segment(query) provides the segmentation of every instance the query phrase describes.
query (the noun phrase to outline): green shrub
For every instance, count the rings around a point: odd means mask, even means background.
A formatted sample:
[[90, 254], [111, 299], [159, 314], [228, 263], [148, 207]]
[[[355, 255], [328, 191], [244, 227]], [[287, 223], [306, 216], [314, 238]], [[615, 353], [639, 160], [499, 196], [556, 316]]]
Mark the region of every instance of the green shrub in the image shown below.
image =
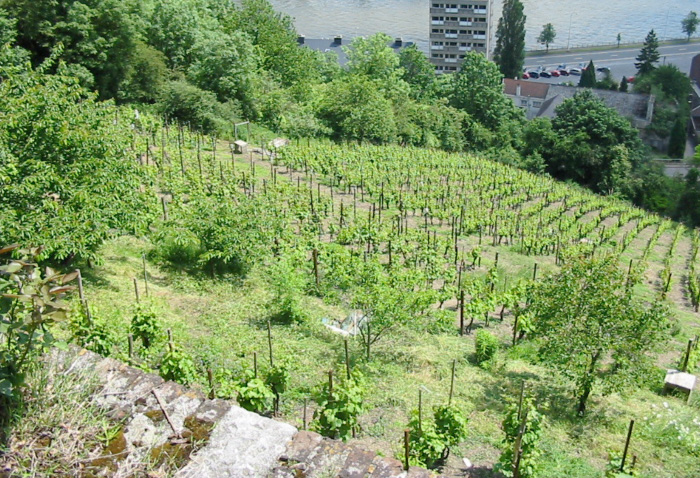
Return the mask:
[[141, 304], [137, 304], [136, 310], [131, 322], [131, 326], [130, 329], [135, 338], [141, 340], [145, 348], [149, 348], [159, 337], [162, 329], [154, 311], [148, 306]]
[[270, 408], [268, 404], [270, 400], [274, 398], [274, 394], [263, 380], [254, 376], [254, 372], [247, 370], [241, 379], [237, 390], [238, 394], [237, 401], [241, 407], [249, 411], [261, 413]]
[[172, 346], [164, 356], [160, 368], [160, 375], [166, 380], [171, 380], [186, 386], [195, 382], [198, 374], [192, 357], [187, 353], [177, 349]]
[[336, 381], [331, 391], [328, 381], [323, 384], [320, 391], [316, 395], [316, 400], [318, 407], [314, 413], [314, 421], [311, 427], [325, 436], [336, 439], [348, 440], [356, 426], [358, 417], [363, 410], [364, 397], [367, 390], [362, 374], [354, 370], [350, 379]]
[[495, 357], [499, 347], [499, 342], [497, 338], [485, 330], [481, 329], [477, 331], [475, 340], [476, 356], [476, 360], [479, 365], [481, 365]]
[[72, 314], [69, 326], [73, 340], [79, 345], [86, 349], [106, 357], [110, 355], [111, 349], [114, 342], [113, 338], [106, 326], [106, 322], [99, 316], [91, 315], [89, 317], [84, 308], [80, 307], [77, 311]]
[[450, 449], [466, 439], [467, 431], [467, 419], [458, 407], [450, 405], [435, 407], [433, 411], [433, 420], [420, 419], [417, 409], [412, 414], [412, 418], [409, 424], [410, 453], [409, 458], [409, 463], [414, 466], [421, 466], [433, 469], [446, 459], [449, 454]]
[[0, 263], [0, 324], [0, 395], [0, 422], [7, 419], [10, 405], [21, 399], [21, 391], [25, 384], [25, 375], [43, 350], [54, 345], [55, 341], [49, 327], [57, 320], [65, 317], [68, 307], [64, 300], [65, 294], [74, 287], [65, 285], [77, 277], [77, 272], [65, 275], [56, 272], [50, 268], [41, 271], [36, 261], [42, 251], [38, 248], [17, 251], [22, 260], [12, 260], [8, 256], [17, 246], [0, 247], [0, 255], [8, 255]]

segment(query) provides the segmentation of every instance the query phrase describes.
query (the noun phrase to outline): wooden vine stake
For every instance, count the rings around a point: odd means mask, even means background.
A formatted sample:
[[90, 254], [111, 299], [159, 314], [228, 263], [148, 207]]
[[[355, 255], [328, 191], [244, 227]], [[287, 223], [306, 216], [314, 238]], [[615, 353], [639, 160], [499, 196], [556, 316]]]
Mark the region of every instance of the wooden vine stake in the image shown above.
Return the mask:
[[423, 432], [422, 431], [422, 391], [419, 387], [418, 409], [418, 425], [419, 431]]
[[168, 340], [168, 346], [170, 353], [172, 353], [174, 349], [174, 346], [172, 333], [171, 329], [169, 329], [167, 330]]
[[309, 401], [305, 398], [304, 397], [303, 414], [303, 425], [302, 429], [305, 430], [307, 429], [307, 401]]
[[448, 405], [451, 405], [453, 395], [454, 391], [455, 373], [456, 365], [456, 359], [454, 359], [452, 364], [451, 379], [450, 389], [448, 401]]
[[630, 423], [627, 436], [620, 467], [620, 472], [623, 473], [624, 471], [624, 467], [629, 448], [630, 443], [634, 425], [634, 421], [633, 418], [630, 422]]
[[253, 354], [254, 368], [254, 378], [258, 379], [258, 375], [257, 356], [257, 352], [254, 352]]
[[348, 341], [345, 337], [344, 342], [345, 359], [346, 367], [346, 375], [348, 380], [350, 380], [351, 376], [351, 369], [349, 355]]
[[319, 252], [317, 249], [313, 249], [312, 252], [313, 265], [315, 280], [316, 288], [318, 289], [320, 284], [319, 271], [319, 265], [318, 260]]
[[135, 296], [136, 302], [139, 303], [139, 292], [137, 278], [135, 277], [134, 276], [133, 280]]
[[459, 307], [460, 329], [460, 335], [463, 336], [464, 334], [464, 299], [465, 301], [464, 294], [464, 290], [460, 291], [459, 303]]
[[214, 383], [213, 372], [211, 368], [207, 368], [207, 375], [209, 386], [209, 392], [208, 397], [210, 400], [214, 400], [216, 398], [215, 389]]
[[404, 468], [407, 472], [409, 469], [410, 444], [410, 430], [405, 428], [404, 433]]
[[694, 343], [693, 339], [690, 339], [688, 343], [688, 344], [681, 372], [687, 372], [688, 365], [690, 356], [693, 349], [693, 343]]
[[274, 366], [273, 361], [273, 349], [272, 344], [271, 325], [269, 320], [267, 323], [268, 340], [269, 354], [270, 367], [272, 368]]
[[143, 269], [143, 273], [145, 285], [145, 294], [147, 298], [149, 296], [148, 279], [147, 273], [146, 262], [145, 254], [142, 254]]
[[128, 356], [130, 360], [131, 361], [133, 357], [133, 353], [134, 343], [133, 336], [132, 334], [128, 334]]

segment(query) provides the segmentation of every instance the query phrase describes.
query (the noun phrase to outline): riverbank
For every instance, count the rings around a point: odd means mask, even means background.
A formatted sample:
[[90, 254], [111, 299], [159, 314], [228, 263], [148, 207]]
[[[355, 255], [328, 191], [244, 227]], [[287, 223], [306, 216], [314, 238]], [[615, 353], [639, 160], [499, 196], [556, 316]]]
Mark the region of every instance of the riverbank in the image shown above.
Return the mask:
[[[550, 55], [578, 52], [591, 52], [621, 50], [638, 50], [643, 46], [643, 42], [632, 42], [626, 43], [622, 42], [618, 45], [616, 42], [593, 45], [575, 46], [568, 48], [551, 48], [547, 51], [546, 49], [526, 50], [526, 57], [540, 57]], [[659, 46], [674, 46], [688, 44], [695, 44], [700, 43], [700, 38], [691, 38], [689, 42], [686, 38], [659, 41]]]

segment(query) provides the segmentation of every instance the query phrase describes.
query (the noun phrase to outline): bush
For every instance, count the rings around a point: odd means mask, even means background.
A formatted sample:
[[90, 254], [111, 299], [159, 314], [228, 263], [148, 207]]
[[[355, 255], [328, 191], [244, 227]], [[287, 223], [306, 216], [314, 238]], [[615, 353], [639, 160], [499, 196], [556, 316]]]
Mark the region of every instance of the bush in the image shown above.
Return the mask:
[[499, 347], [499, 342], [497, 338], [490, 333], [482, 329], [477, 331], [475, 340], [476, 354], [476, 360], [479, 365], [481, 365], [495, 357]]
[[193, 129], [201, 129], [205, 134], [223, 133], [229, 131], [233, 120], [238, 116], [236, 108], [231, 103], [221, 104], [213, 93], [201, 89], [183, 80], [176, 80], [165, 83], [157, 106], [160, 113], [172, 119], [176, 119], [183, 123], [189, 124]]
[[171, 346], [163, 358], [160, 368], [160, 375], [166, 380], [171, 380], [187, 386], [195, 382], [197, 377], [197, 371], [193, 360], [190, 355]]
[[154, 311], [149, 307], [141, 304], [137, 304], [136, 310], [131, 322], [130, 330], [136, 339], [141, 339], [144, 347], [149, 348], [157, 339], [160, 335], [161, 331], [161, 326], [157, 319]]

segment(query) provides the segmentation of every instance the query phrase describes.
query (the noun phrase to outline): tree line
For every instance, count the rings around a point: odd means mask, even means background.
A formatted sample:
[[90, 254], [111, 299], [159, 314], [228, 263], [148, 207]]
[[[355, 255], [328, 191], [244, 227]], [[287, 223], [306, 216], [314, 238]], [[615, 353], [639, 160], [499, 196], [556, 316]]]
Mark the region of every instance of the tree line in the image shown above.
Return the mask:
[[[694, 221], [696, 214], [680, 213], [679, 202], [689, 185], [667, 179], [648, 162], [649, 153], [628, 121], [585, 94], [561, 106], [562, 119], [527, 123], [520, 109], [502, 94], [502, 78], [521, 74], [525, 17], [521, 2], [507, 0], [498, 29], [494, 64], [478, 53], [468, 52], [458, 74], [435, 76], [432, 65], [415, 45], [402, 49], [398, 55], [389, 47], [390, 38], [383, 34], [354, 39], [345, 49], [349, 62], [341, 68], [334, 53], [323, 53], [299, 46], [291, 17], [275, 12], [268, 0], [244, 0], [239, 6], [224, 0], [124, 0], [48, 1], [0, 0], [0, 63], [3, 78], [10, 78], [9, 68], [33, 68], [57, 77], [74, 79], [82, 90], [95, 92], [97, 100], [108, 100], [152, 112], [206, 133], [232, 137], [232, 124], [245, 119], [287, 137], [329, 137], [335, 140], [410, 145], [457, 151], [470, 151], [533, 171], [583, 183], [596, 192], [619, 195], [651, 210]], [[669, 134], [679, 126], [671, 105], [688, 85], [676, 80], [685, 76], [669, 67], [658, 67], [638, 79], [638, 91], [655, 93], [661, 99], [652, 126], [660, 134]]]

